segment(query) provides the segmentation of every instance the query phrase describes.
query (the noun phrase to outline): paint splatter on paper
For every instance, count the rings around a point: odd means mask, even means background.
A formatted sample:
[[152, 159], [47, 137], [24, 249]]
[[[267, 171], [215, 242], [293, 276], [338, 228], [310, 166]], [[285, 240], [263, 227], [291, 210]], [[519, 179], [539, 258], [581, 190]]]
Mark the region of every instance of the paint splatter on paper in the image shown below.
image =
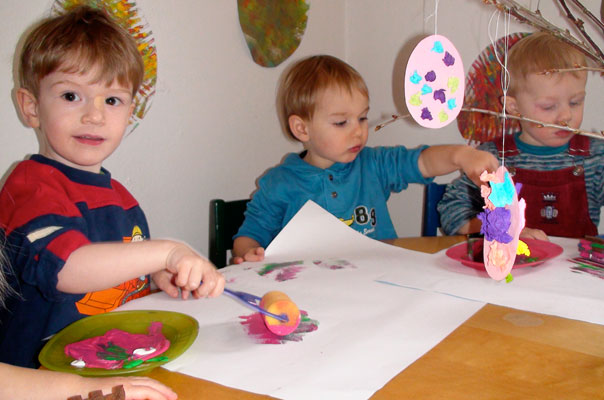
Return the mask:
[[338, 270], [348, 268], [355, 268], [357, 267], [345, 260], [337, 259], [333, 260], [313, 260], [308, 262], [301, 260], [279, 263], [275, 263], [265, 264], [257, 273], [261, 276], [273, 276], [275, 281], [281, 282], [297, 278], [298, 274], [308, 268], [315, 267], [332, 270]]
[[280, 336], [276, 335], [267, 329], [262, 314], [256, 313], [238, 317], [243, 321], [239, 322], [245, 327], [248, 334], [255, 341], [260, 344], [283, 344], [287, 342], [300, 342], [307, 333], [315, 331], [318, 329], [319, 322], [310, 318], [305, 310], [300, 310], [301, 318], [300, 324], [296, 330], [290, 334], [285, 336]]
[[267, 276], [272, 274], [275, 278], [275, 280], [280, 282], [296, 278], [298, 272], [304, 270], [303, 261], [291, 261], [293, 262], [275, 263], [266, 264], [258, 271], [258, 275], [263, 276]]

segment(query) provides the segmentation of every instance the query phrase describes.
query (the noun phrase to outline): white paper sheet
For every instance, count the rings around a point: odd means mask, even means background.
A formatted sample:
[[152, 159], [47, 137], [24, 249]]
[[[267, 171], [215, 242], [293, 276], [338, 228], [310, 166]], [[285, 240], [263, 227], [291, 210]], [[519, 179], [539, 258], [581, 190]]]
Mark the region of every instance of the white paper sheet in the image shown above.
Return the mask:
[[[318, 330], [304, 334], [302, 341], [279, 344], [262, 344], [248, 335], [239, 317], [255, 313], [227, 296], [211, 299], [181, 301], [160, 293], [127, 303], [119, 310], [150, 309], [178, 311], [194, 316], [200, 323], [199, 335], [192, 347], [176, 360], [166, 364], [166, 368], [228, 386], [285, 399], [366, 399], [401, 371], [430, 349], [485, 304], [431, 292], [388, 285], [377, 282], [394, 269], [419, 267], [428, 260], [423, 253], [409, 252], [367, 238], [353, 230], [311, 202], [301, 210], [266, 250], [266, 261], [228, 267], [223, 270], [230, 289], [241, 290], [261, 296], [268, 291], [277, 290], [284, 292], [318, 324]], [[283, 280], [274, 272], [262, 276], [258, 274], [265, 264], [286, 262], [300, 260], [290, 280]], [[341, 269], [329, 269], [332, 264], [343, 265]], [[319, 259], [324, 265], [315, 264]]]
[[577, 244], [579, 239], [557, 238], [552, 236], [551, 241], [561, 246], [565, 250], [561, 255], [538, 266], [512, 269], [514, 279], [510, 283], [494, 281], [486, 273], [467, 267], [445, 255], [446, 249], [429, 257], [429, 261], [419, 268], [402, 268], [392, 269], [380, 278], [380, 280], [409, 287], [456, 296], [519, 309], [600, 324], [604, 324], [604, 280], [587, 274], [574, 272], [570, 268], [576, 264], [566, 260], [578, 256]]

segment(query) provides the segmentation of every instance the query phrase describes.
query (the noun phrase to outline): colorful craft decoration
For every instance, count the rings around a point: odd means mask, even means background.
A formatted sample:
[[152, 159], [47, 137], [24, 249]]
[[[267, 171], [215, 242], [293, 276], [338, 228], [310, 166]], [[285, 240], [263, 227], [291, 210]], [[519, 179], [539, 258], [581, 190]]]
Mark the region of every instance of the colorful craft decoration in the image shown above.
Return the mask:
[[155, 92], [155, 87], [157, 79], [157, 57], [156, 50], [152, 33], [148, 24], [142, 15], [134, 0], [55, 0], [50, 13], [56, 15], [60, 15], [80, 5], [88, 5], [94, 8], [98, 8], [106, 10], [115, 20], [118, 24], [128, 31], [135, 39], [144, 64], [144, 76], [143, 81], [134, 99], [135, 105], [134, 111], [130, 120], [130, 131], [134, 130], [145, 116], [151, 105], [151, 99]]
[[432, 35], [422, 40], [415, 48], [410, 56], [406, 69], [405, 78], [405, 96], [408, 110], [417, 123], [428, 128], [441, 128], [454, 121], [461, 109], [463, 103], [464, 89], [464, 68], [460, 54], [454, 46], [446, 37], [439, 35]]
[[308, 5], [305, 0], [237, 0], [240, 25], [253, 59], [258, 64], [265, 67], [273, 67], [278, 65], [290, 56], [298, 47], [306, 29]]
[[162, 322], [152, 322], [148, 330], [149, 334], [133, 334], [117, 329], [108, 330], [104, 335], [90, 338], [77, 342], [65, 345], [65, 354], [74, 359], [72, 366], [79, 368], [99, 368], [106, 369], [133, 368], [145, 362], [166, 361], [166, 357], [160, 357], [170, 346], [170, 341], [166, 339], [162, 333]]
[[[494, 45], [488, 46], [481, 52], [473, 63], [468, 74], [465, 86], [464, 108], [476, 108], [488, 110], [499, 113], [503, 112], [502, 99], [503, 94], [502, 85], [502, 67], [500, 63], [504, 62], [505, 54], [512, 46], [529, 33], [513, 33], [496, 41]], [[457, 119], [458, 128], [462, 136], [472, 142], [479, 143], [491, 141], [500, 136], [504, 133], [502, 120], [498, 116], [476, 112], [463, 112]], [[520, 130], [520, 121], [507, 119], [505, 123], [505, 134], [513, 133]]]
[[484, 236], [484, 243], [483, 250], [485, 267], [490, 277], [499, 281], [505, 279], [510, 280], [511, 276], [510, 272], [513, 266], [518, 251], [526, 255], [528, 251], [523, 242], [519, 242], [519, 236], [525, 224], [525, 211], [526, 205], [524, 199], [517, 199], [522, 184], [514, 184], [508, 171], [504, 166], [500, 166], [495, 173], [490, 174], [485, 171], [481, 174], [480, 180], [489, 184], [481, 186], [481, 194], [485, 202], [484, 211], [477, 216], [482, 222], [481, 232]]

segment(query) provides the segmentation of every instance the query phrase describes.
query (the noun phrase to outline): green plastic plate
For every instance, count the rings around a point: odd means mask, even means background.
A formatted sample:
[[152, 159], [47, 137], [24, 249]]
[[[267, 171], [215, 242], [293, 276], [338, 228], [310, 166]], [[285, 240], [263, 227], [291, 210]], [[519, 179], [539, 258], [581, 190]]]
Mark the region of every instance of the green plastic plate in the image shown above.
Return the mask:
[[[137, 375], [175, 359], [188, 349], [197, 337], [199, 326], [197, 320], [188, 315], [175, 312], [151, 310], [142, 310], [140, 311], [122, 311], [112, 312], [86, 317], [71, 324], [53, 336], [43, 348], [39, 355], [39, 360], [43, 366], [51, 370], [75, 373], [80, 375], [91, 376]], [[65, 354], [64, 349], [66, 345], [93, 337], [104, 335], [109, 329], [119, 329], [130, 333], [141, 334], [147, 334], [150, 324], [155, 321], [163, 323], [162, 333], [170, 342], [170, 348], [161, 355], [169, 358], [165, 361], [144, 363], [129, 369], [76, 368], [71, 365], [73, 359]]]

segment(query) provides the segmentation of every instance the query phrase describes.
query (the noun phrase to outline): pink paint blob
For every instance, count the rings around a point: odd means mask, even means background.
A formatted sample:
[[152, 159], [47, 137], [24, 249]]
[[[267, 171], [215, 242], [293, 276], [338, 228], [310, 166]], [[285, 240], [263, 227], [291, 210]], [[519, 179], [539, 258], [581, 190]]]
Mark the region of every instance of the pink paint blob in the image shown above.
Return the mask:
[[[142, 360], [147, 360], [155, 357], [165, 352], [169, 348], [170, 343], [162, 333], [162, 322], [152, 322], [148, 330], [149, 334], [134, 334], [117, 329], [108, 330], [104, 335], [90, 338], [77, 342], [66, 345], [64, 350], [66, 355], [75, 359], [84, 361], [87, 368], [117, 369], [122, 367], [124, 362], [137, 359]], [[121, 348], [128, 357], [123, 359], [110, 359], [115, 356], [108, 355], [115, 346]], [[138, 355], [133, 352], [138, 349], [144, 349], [149, 350], [144, 354]], [[104, 354], [108, 354], [107, 358]]]
[[303, 340], [304, 334], [318, 330], [318, 322], [309, 318], [306, 311], [300, 310], [301, 318], [300, 322], [296, 330], [284, 336], [280, 336], [268, 330], [261, 313], [256, 313], [238, 317], [243, 321], [239, 322], [246, 328], [248, 335], [260, 344], [283, 344], [287, 342], [298, 342]]
[[273, 324], [268, 322], [265, 316], [265, 323], [268, 330], [279, 336], [285, 336], [293, 332], [297, 329], [301, 321], [301, 317], [298, 313], [297, 321], [292, 325], [277, 324]]

